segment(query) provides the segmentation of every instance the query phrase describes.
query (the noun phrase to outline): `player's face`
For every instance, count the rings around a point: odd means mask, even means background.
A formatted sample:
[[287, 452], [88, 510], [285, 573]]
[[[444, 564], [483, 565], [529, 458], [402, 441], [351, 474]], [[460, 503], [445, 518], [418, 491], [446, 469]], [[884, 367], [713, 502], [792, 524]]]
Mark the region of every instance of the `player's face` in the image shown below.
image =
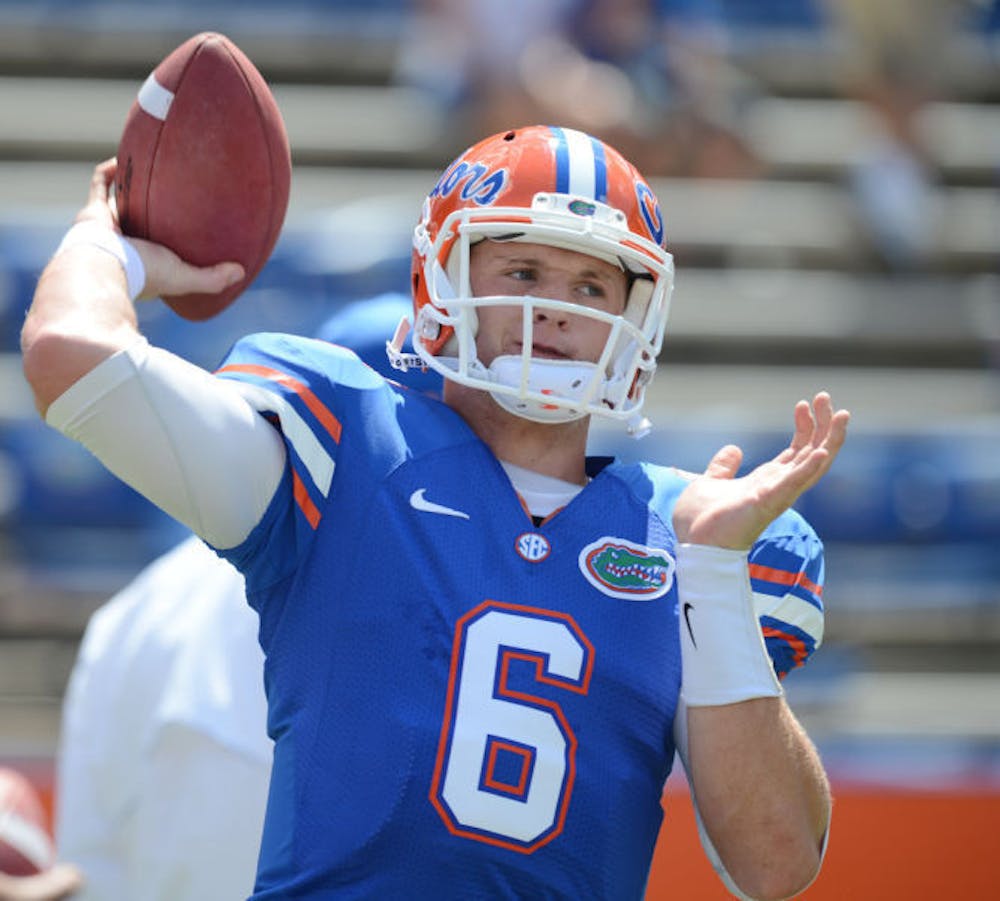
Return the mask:
[[[545, 245], [517, 242], [500, 242], [486, 239], [472, 246], [470, 258], [470, 277], [472, 293], [476, 296], [531, 296], [568, 302], [618, 315], [624, 311], [628, 287], [626, 275], [620, 268], [605, 261], [574, 251]], [[611, 325], [587, 317], [548, 310], [535, 310], [533, 326], [533, 357], [596, 362], [604, 348]], [[491, 306], [478, 308], [477, 350], [481, 362], [488, 366], [499, 355], [520, 355], [522, 347], [521, 307]]]

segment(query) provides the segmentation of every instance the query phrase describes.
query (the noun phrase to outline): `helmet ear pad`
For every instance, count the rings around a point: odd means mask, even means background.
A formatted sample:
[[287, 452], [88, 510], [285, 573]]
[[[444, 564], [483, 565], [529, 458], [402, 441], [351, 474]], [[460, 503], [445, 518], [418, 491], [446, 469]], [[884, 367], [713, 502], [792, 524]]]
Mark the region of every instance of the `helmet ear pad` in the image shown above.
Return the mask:
[[[630, 274], [630, 283], [623, 318], [645, 334], [655, 284], [651, 276]], [[623, 333], [614, 347], [611, 358], [612, 366], [619, 365], [623, 371], [619, 373], [608, 372], [609, 377], [615, 375], [622, 376], [625, 370], [632, 367], [625, 365], [633, 353], [643, 353], [628, 334]], [[636, 373], [628, 397], [633, 397], [642, 377], [642, 365]], [[657, 361], [653, 359], [641, 361], [651, 365], [650, 378]]]
[[[469, 295], [474, 294], [471, 283], [472, 271], [472, 259], [476, 245], [488, 239], [484, 236], [469, 236], [468, 241], [469, 266], [467, 276], [470, 282], [466, 287], [461, 284], [462, 275], [461, 270], [461, 254], [460, 250], [462, 239], [460, 238], [453, 243], [442, 274], [447, 281], [447, 290], [451, 292], [449, 296], [458, 296], [465, 293], [466, 288]], [[478, 315], [475, 307], [470, 307], [463, 310], [465, 328], [469, 330], [469, 336], [474, 340], [478, 335]], [[451, 343], [446, 341], [445, 348], [457, 356], [457, 348], [451, 349]]]

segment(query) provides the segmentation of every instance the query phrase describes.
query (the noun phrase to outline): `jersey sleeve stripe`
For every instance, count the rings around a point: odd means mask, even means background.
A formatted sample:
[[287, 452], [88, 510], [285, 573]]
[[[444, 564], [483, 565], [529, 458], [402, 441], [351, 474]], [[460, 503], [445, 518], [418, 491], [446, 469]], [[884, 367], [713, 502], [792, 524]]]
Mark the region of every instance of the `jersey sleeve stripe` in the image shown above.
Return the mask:
[[801, 587], [818, 598], [822, 597], [822, 586], [807, 578], [804, 572], [791, 572], [761, 565], [752, 562], [749, 566], [751, 578], [788, 587]]
[[[770, 626], [762, 626], [762, 633], [765, 639], [772, 638], [777, 639], [785, 643], [792, 652], [793, 658], [792, 669], [802, 666], [809, 656], [809, 652], [804, 641], [796, 636]], [[787, 675], [787, 671], [779, 674], [779, 678]]]
[[263, 366], [252, 364], [230, 364], [218, 370], [219, 375], [231, 372], [249, 374], [278, 383], [292, 390], [302, 399], [306, 406], [338, 445], [341, 437], [341, 424], [331, 412], [308, 387], [286, 373]]
[[305, 467], [313, 483], [322, 496], [327, 496], [335, 467], [335, 461], [299, 414], [283, 396], [265, 388], [242, 381], [235, 381], [236, 388], [259, 413], [268, 412], [276, 414], [280, 419], [282, 431], [288, 444]]
[[768, 618], [774, 621], [784, 623], [810, 636], [817, 646], [821, 643], [825, 626], [825, 619], [822, 611], [810, 603], [792, 595], [777, 597], [756, 592], [753, 594], [755, 611], [759, 619]]
[[308, 490], [297, 472], [293, 471], [292, 475], [293, 483], [293, 495], [296, 502], [310, 526], [315, 530], [318, 526], [321, 516], [320, 512], [309, 496]]

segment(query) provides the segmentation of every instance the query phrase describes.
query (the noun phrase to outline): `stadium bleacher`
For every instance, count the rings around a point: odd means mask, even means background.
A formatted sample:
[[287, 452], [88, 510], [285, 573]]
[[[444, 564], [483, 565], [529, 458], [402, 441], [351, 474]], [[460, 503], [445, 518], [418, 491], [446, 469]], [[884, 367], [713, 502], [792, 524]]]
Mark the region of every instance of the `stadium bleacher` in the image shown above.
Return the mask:
[[[654, 175], [679, 269], [676, 299], [651, 412], [657, 431], [634, 447], [600, 431], [596, 442], [619, 452], [697, 467], [724, 441], [739, 439], [752, 463], [780, 446], [797, 395], [826, 386], [855, 413], [854, 432], [833, 473], [800, 503], [829, 544], [829, 667], [804, 680], [803, 697], [832, 672], [844, 679], [857, 663], [907, 672], [925, 661], [975, 660], [996, 687], [1000, 678], [1000, 465], [1000, 381], [1000, 94], [996, 3], [941, 50], [962, 61], [950, 73], [950, 94], [923, 113], [935, 170], [931, 252], [913, 271], [888, 271], [863, 229], [846, 179], [867, 128], [865, 110], [838, 92], [839, 54], [814, 3], [774, 0], [766, 3], [721, 3], [734, 27], [733, 56], [766, 90], [746, 114], [747, 140], [764, 164], [761, 179], [696, 180]], [[0, 2], [0, 571], [0, 743], [8, 750], [52, 749], [59, 697], [78, 636], [89, 612], [177, 535], [175, 528], [73, 446], [38, 423], [19, 372], [16, 335], [38, 273], [82, 196], [93, 161], [112, 154], [127, 107], [150, 66], [191, 33], [208, 27], [228, 32], [271, 79], [288, 124], [295, 163], [289, 224], [270, 262], [248, 294], [216, 321], [195, 326], [154, 304], [143, 309], [143, 326], [153, 339], [208, 367], [247, 329], [313, 330], [340, 302], [406, 286], [410, 224], [442, 161], [461, 148], [446, 112], [392, 79], [393, 63], [411, 6], [401, 1], [256, 3], [176, 2], [141, 7], [121, 2]], [[978, 743], [1000, 760], [1000, 716]], [[32, 647], [48, 665], [24, 668]]]

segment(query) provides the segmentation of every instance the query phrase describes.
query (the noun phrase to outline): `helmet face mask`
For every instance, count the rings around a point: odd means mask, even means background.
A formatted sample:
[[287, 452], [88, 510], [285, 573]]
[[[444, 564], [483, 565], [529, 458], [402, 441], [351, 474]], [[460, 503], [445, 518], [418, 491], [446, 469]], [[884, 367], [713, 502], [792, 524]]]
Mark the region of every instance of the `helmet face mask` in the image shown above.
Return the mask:
[[[673, 281], [672, 257], [664, 248], [662, 220], [655, 197], [636, 170], [613, 149], [584, 134], [564, 129], [535, 126], [491, 137], [469, 149], [446, 170], [424, 204], [423, 215], [414, 232], [413, 275], [415, 319], [414, 347], [424, 364], [452, 381], [489, 392], [508, 411], [539, 422], [563, 422], [593, 414], [636, 422], [662, 344]], [[525, 242], [551, 246], [592, 256], [623, 269], [629, 278], [628, 298], [621, 316], [574, 303], [531, 296], [474, 296], [471, 287], [472, 246], [482, 240]], [[608, 339], [597, 362], [533, 358], [533, 324], [537, 313], [558, 313], [594, 319], [608, 325]], [[500, 305], [522, 308], [522, 352], [483, 365], [477, 355], [478, 309]]]

